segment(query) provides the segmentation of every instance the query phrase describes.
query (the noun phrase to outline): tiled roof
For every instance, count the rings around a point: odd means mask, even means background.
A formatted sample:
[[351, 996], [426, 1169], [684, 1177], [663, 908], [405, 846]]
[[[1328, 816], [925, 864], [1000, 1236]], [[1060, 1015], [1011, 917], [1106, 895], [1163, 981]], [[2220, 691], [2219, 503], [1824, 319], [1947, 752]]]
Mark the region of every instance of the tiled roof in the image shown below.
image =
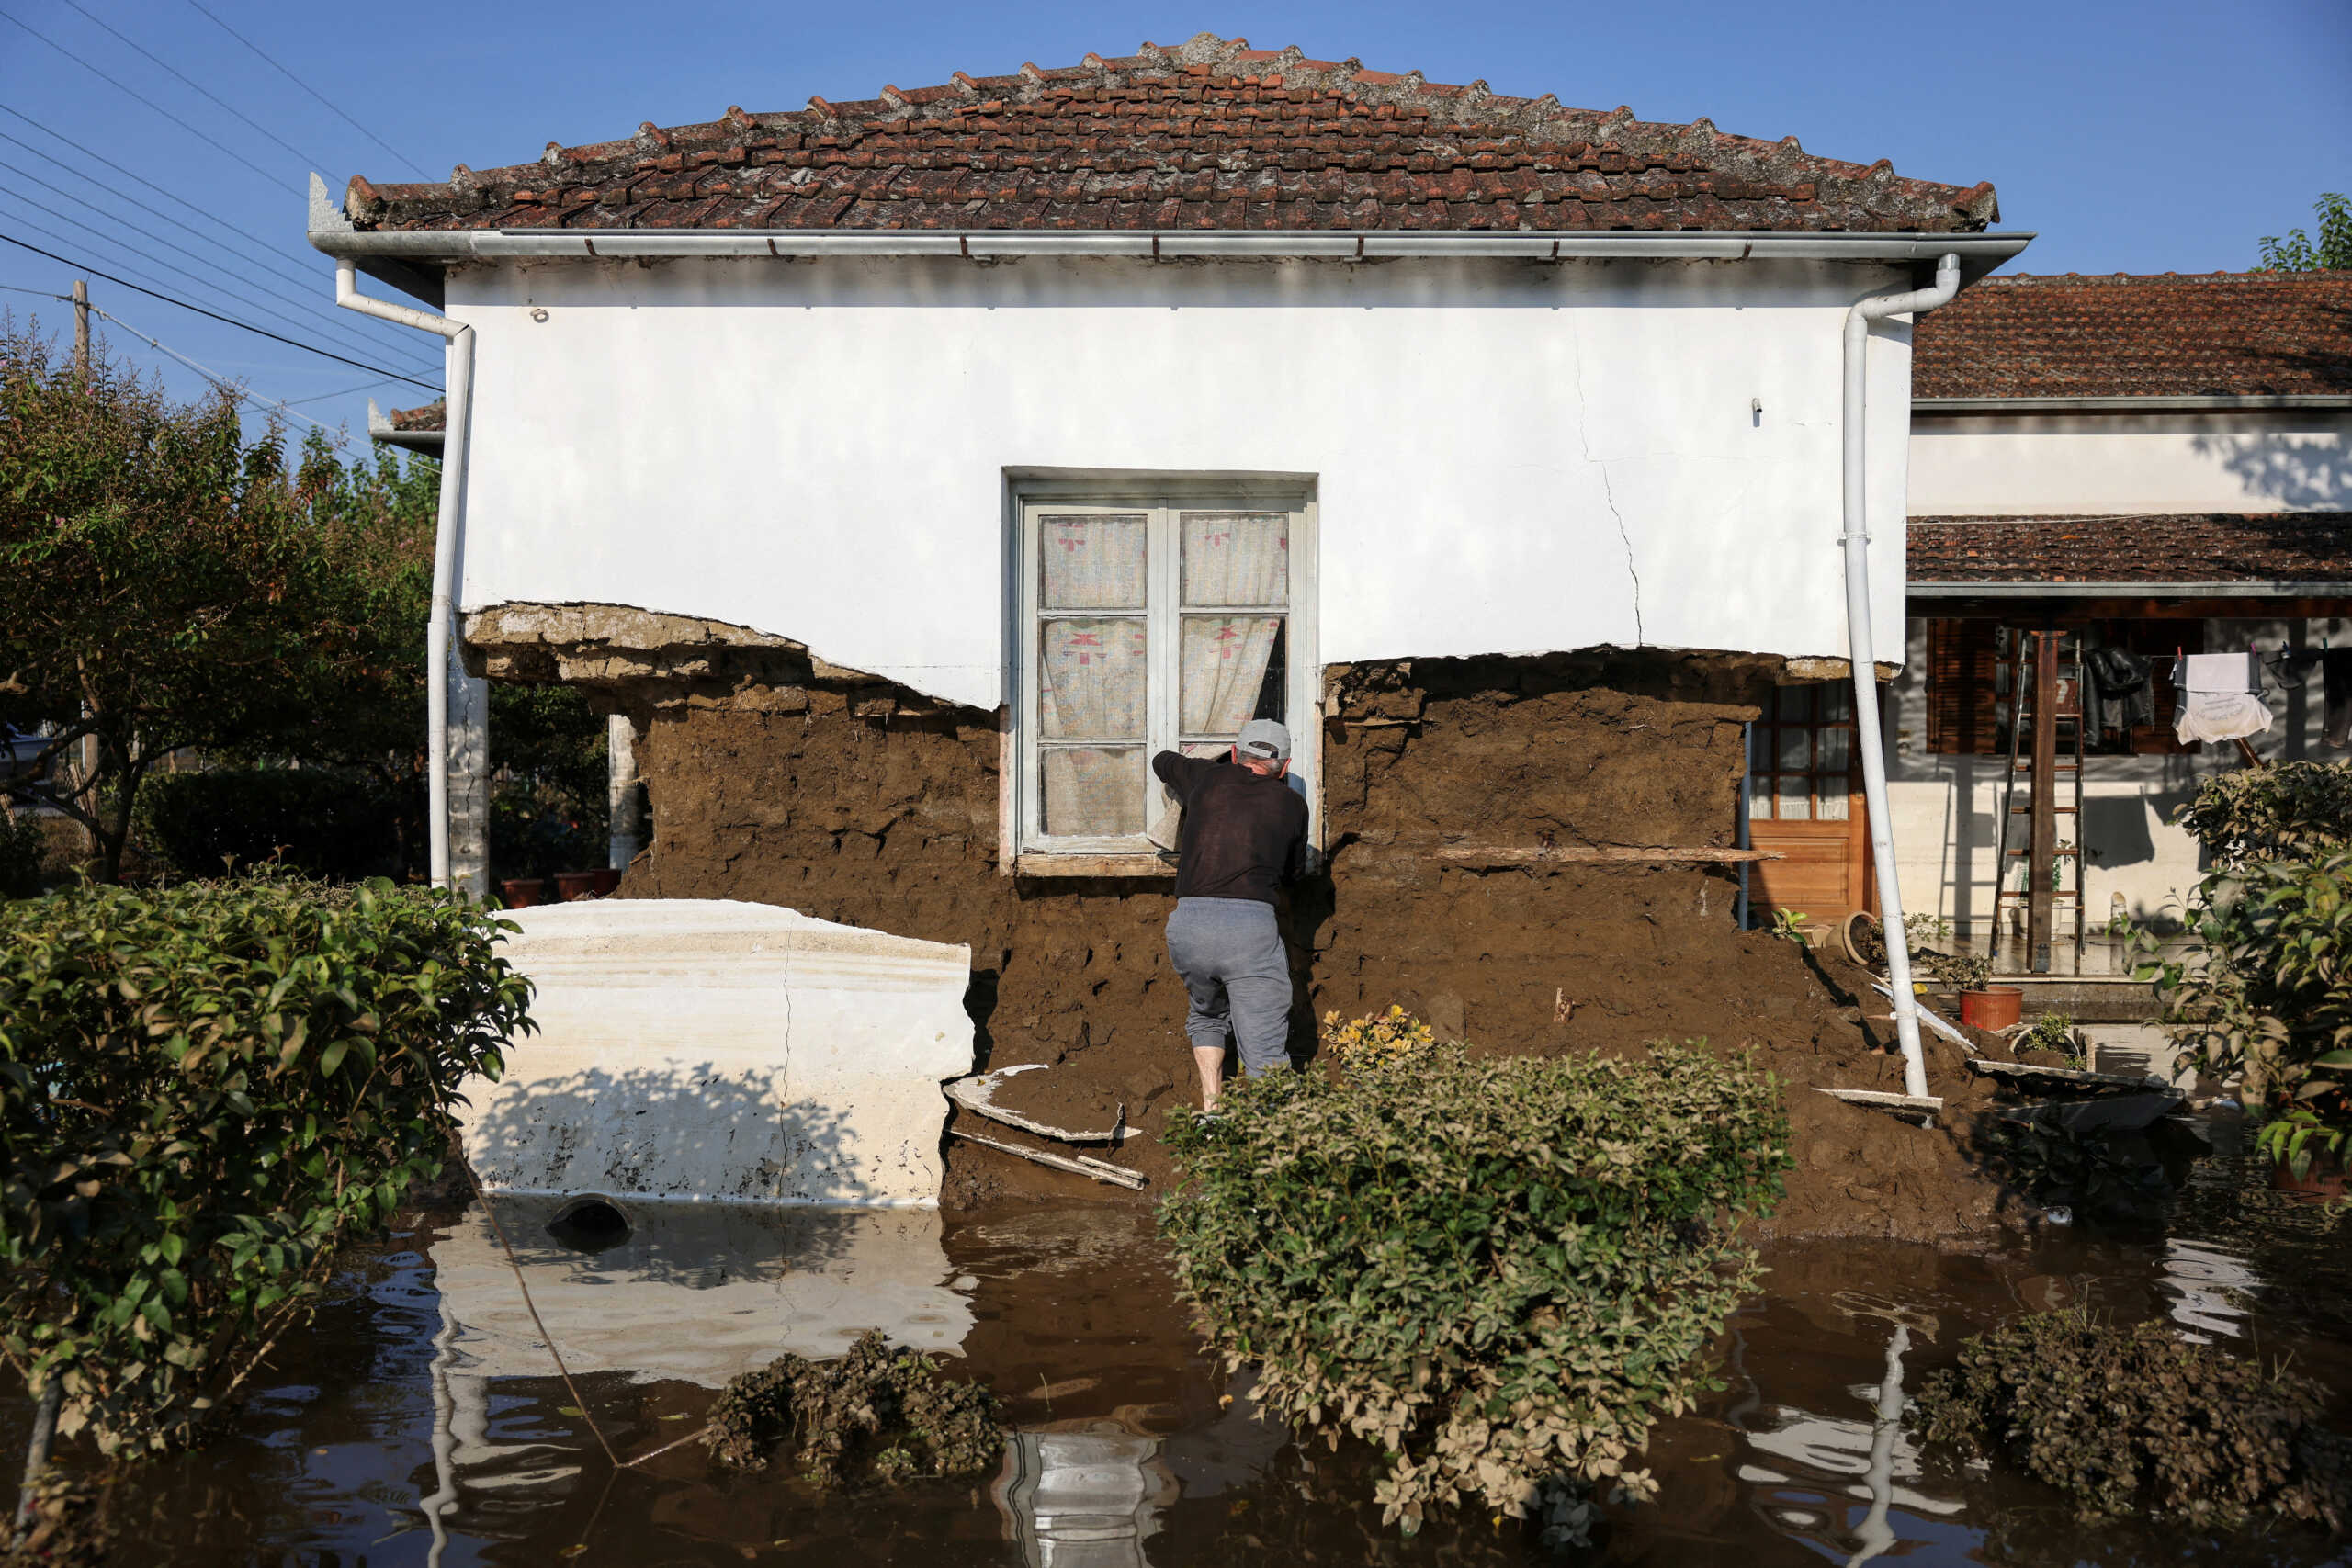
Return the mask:
[[958, 72], [949, 84], [778, 113], [748, 114], [737, 107], [711, 123], [659, 129], [648, 121], [628, 140], [565, 149], [550, 141], [539, 162], [477, 172], [459, 165], [447, 184], [379, 186], [354, 177], [345, 213], [361, 230], [575, 229], [1064, 230], [1977, 231], [1998, 217], [1991, 185], [1961, 187], [1897, 177], [1885, 159], [1866, 166], [1807, 154], [1792, 137], [1776, 143], [1719, 133], [1705, 118], [1689, 125], [1641, 122], [1628, 107], [1602, 112], [1493, 94], [1482, 80], [1461, 87], [1279, 51], [1203, 34], [1185, 44], [1063, 68], [974, 78]]
[[2149, 583], [2352, 581], [2352, 512], [2301, 513], [2024, 517], [1914, 517], [1908, 521], [1908, 578], [1915, 582], [2050, 582]]
[[390, 411], [386, 417], [391, 429], [402, 432], [444, 431], [446, 427], [446, 403], [440, 400], [429, 404], [409, 409]]
[[2352, 394], [2352, 272], [2136, 276], [2017, 276], [1986, 277], [1919, 322], [1915, 336], [1912, 392], [1917, 399]]

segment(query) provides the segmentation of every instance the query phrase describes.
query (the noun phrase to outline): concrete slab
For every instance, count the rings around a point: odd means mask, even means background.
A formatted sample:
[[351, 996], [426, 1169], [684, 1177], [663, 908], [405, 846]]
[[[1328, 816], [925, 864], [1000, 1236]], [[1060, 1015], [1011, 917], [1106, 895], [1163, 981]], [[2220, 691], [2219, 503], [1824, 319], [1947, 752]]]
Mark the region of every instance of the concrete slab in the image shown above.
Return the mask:
[[604, 1193], [786, 1203], [935, 1205], [947, 1103], [940, 1083], [972, 1069], [974, 1034], [962, 1003], [969, 977], [969, 949], [837, 924], [776, 907], [729, 901], [601, 899], [518, 910], [503, 953], [537, 987], [531, 1011], [539, 1032], [513, 1043], [501, 1081], [469, 1080], [460, 1121], [468, 1157], [492, 1190]]

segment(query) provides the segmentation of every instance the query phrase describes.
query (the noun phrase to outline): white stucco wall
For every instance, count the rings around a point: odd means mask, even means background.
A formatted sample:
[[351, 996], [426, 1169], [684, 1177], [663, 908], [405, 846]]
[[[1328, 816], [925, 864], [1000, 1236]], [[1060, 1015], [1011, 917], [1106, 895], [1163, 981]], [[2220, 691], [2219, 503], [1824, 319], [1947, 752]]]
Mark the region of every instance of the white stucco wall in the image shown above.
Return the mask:
[[[1994, 905], [2005, 756], [1938, 756], [1928, 753], [1924, 682], [1926, 622], [1914, 619], [1905, 671], [1891, 688], [1888, 719], [1889, 795], [1905, 908], [1935, 913], [1982, 934]], [[2243, 765], [2234, 745], [2209, 743], [2195, 754], [2140, 757], [2088, 757], [2085, 763], [2082, 842], [2087, 846], [2086, 904], [2093, 932], [2107, 921], [2118, 896], [2134, 919], [2177, 913], [2202, 872], [2199, 845], [2168, 819], [2208, 775]], [[2301, 686], [2267, 689], [2275, 727], [2251, 742], [2265, 759], [2340, 761], [2352, 754], [2323, 746], [2321, 684], [2315, 672]], [[2233, 620], [2183, 624], [2185, 633], [2204, 627], [2204, 652], [2305, 646], [2352, 644], [2352, 621]], [[2076, 829], [2062, 816], [2058, 836], [2075, 840]], [[2056, 930], [2071, 940], [2072, 927], [2063, 918]]]
[[2352, 412], [2283, 410], [2238, 412], [2005, 416], [1920, 414], [1914, 422], [1911, 444], [1909, 511], [1912, 515], [2095, 515], [2203, 512], [2254, 513], [2352, 508]]
[[[1008, 472], [1083, 469], [1311, 475], [1319, 502], [1320, 653], [1327, 662], [1645, 644], [1841, 658], [1846, 650], [1839, 554], [1839, 339], [1849, 301], [1907, 281], [1893, 268], [1758, 263], [1184, 263], [1031, 259], [984, 265], [945, 260], [714, 260], [490, 265], [451, 277], [447, 310], [478, 331], [474, 440], [460, 601], [467, 609], [512, 601], [615, 603], [726, 621], [804, 642], [823, 658], [959, 702], [992, 707], [1003, 697], [1004, 502]], [[1880, 658], [1899, 648], [1909, 328], [1883, 326], [1871, 352], [1874, 583]]]

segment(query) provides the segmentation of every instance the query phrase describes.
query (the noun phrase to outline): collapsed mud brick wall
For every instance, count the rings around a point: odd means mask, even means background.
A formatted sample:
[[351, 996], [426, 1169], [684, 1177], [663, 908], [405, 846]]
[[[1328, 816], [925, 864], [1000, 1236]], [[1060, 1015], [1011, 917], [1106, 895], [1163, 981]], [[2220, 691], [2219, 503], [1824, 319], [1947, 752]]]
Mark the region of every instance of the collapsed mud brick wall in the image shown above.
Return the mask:
[[[1842, 980], [1791, 942], [1732, 928], [1736, 870], [1724, 865], [1479, 863], [1478, 852], [1592, 846], [1729, 847], [1744, 763], [1742, 727], [1778, 672], [1772, 661], [1647, 651], [1335, 666], [1327, 671], [1322, 762], [1328, 872], [1295, 891], [1283, 922], [1297, 985], [1293, 1051], [1311, 1052], [1317, 1017], [1402, 1005], [1480, 1049], [1525, 1053], [1635, 1049], [1646, 1039], [1702, 1037], [1722, 1050], [1752, 1049], [1788, 1083], [1800, 1160], [1777, 1229], [1939, 1238], [1983, 1227], [1997, 1190], [1971, 1168], [1953, 1134], [1906, 1126], [1808, 1092], [1813, 1086], [1900, 1089], [1899, 1063], [1877, 1052], [1891, 1032]], [[1020, 1110], [1065, 1125], [1102, 1125], [1118, 1107], [1136, 1132], [1116, 1156], [1160, 1181], [1169, 1171], [1152, 1134], [1167, 1108], [1195, 1102], [1181, 987], [1161, 938], [1173, 894], [1167, 880], [1008, 877], [999, 868], [999, 716], [941, 702], [739, 628], [616, 608], [507, 606], [470, 619], [469, 654], [492, 678], [577, 682], [639, 726], [638, 761], [653, 811], [650, 847], [628, 871], [624, 897], [747, 899], [974, 950], [969, 1007], [983, 1066], [1055, 1063], [1019, 1083]], [[945, 1203], [1085, 1183], [951, 1141]], [[1959, 1102], [1977, 1094], [1953, 1062], [1938, 1062], [1935, 1088]]]

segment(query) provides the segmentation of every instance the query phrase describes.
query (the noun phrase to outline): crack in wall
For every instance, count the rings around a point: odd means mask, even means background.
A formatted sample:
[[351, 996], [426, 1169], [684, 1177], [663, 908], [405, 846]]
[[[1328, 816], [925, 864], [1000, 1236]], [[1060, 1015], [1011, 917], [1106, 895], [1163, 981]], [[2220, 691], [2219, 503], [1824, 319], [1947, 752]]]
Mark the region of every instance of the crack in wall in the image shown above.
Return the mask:
[[1596, 458], [1592, 451], [1588, 419], [1589, 404], [1584, 383], [1584, 356], [1581, 337], [1572, 325], [1569, 336], [1575, 356], [1575, 374], [1578, 411], [1577, 430], [1584, 460], [1599, 468], [1603, 484], [1604, 497], [1625, 550], [1628, 575], [1632, 584], [1632, 605], [1635, 626], [1634, 646], [1643, 646], [1645, 638], [1640, 581], [1628, 526], [1613, 495], [1613, 480], [1606, 461]]

